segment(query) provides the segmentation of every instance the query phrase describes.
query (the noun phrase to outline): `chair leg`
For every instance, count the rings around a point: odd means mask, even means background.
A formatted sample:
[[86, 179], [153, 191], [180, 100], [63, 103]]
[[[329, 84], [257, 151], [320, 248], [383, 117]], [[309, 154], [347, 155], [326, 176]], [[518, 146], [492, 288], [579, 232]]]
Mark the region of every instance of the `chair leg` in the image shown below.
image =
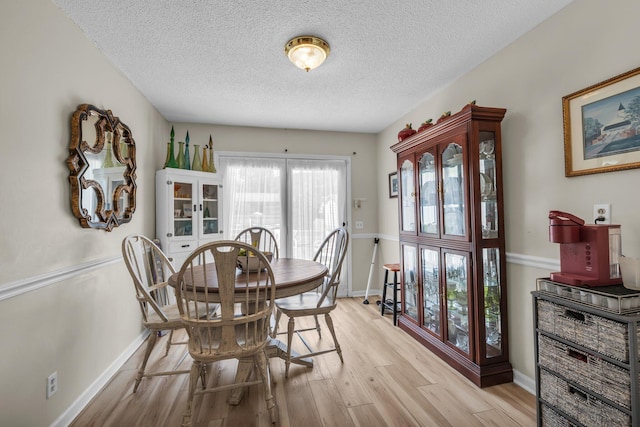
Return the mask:
[[173, 337], [174, 329], [172, 329], [171, 328], [166, 346], [165, 358], [167, 356], [173, 341]]
[[326, 322], [334, 341], [335, 347], [338, 354], [342, 363], [344, 363], [341, 348], [338, 342], [335, 332], [332, 319], [329, 314], [330, 313], [326, 313], [325, 316], [325, 322]]
[[207, 373], [208, 365], [204, 363], [202, 363], [202, 365], [200, 369], [200, 377], [202, 386], [202, 390], [205, 390], [207, 385]]
[[295, 332], [295, 321], [293, 317], [289, 317], [288, 325], [287, 340], [287, 353], [285, 363], [285, 378], [288, 378], [288, 374], [291, 361], [292, 342], [293, 336]]
[[145, 353], [143, 361], [139, 369], [138, 374], [136, 378], [133, 392], [136, 392], [143, 377], [148, 360], [157, 340], [157, 331], [151, 330], [149, 336], [147, 339], [147, 346], [145, 350]]
[[321, 330], [320, 323], [319, 323], [317, 315], [314, 315], [314, 319], [316, 324], [316, 329], [320, 339], [322, 338], [321, 335]]
[[198, 379], [201, 375], [202, 366], [201, 362], [194, 361], [191, 368], [190, 374], [189, 391], [186, 410], [183, 416], [182, 427], [190, 427], [193, 423], [193, 402], [195, 390], [197, 383]]
[[276, 424], [276, 406], [272, 392], [271, 385], [271, 379], [270, 374], [269, 363], [264, 350], [259, 352], [255, 356], [255, 362], [258, 368], [259, 373], [262, 379], [264, 386], [265, 399], [267, 407], [269, 411], [270, 416], [272, 424]]
[[398, 312], [397, 307], [398, 299], [397, 297], [398, 289], [397, 272], [394, 272], [393, 279], [393, 322], [394, 326], [397, 326], [397, 320]]
[[380, 306], [381, 308], [381, 315], [384, 316], [384, 314], [386, 299], [387, 290], [388, 276], [389, 270], [385, 269], [384, 281], [383, 286], [382, 298]]
[[277, 334], [278, 325], [282, 314], [280, 310], [276, 309], [275, 318], [275, 324], [271, 332], [271, 338], [275, 339]]

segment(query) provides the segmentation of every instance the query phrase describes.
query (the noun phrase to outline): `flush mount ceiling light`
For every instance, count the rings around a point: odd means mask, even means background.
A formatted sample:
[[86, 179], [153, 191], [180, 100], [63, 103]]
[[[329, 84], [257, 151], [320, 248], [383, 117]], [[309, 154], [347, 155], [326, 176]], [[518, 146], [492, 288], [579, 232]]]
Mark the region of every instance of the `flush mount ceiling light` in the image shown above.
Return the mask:
[[315, 36], [299, 36], [290, 40], [285, 46], [285, 53], [294, 65], [308, 72], [322, 64], [329, 55], [330, 48], [327, 42]]

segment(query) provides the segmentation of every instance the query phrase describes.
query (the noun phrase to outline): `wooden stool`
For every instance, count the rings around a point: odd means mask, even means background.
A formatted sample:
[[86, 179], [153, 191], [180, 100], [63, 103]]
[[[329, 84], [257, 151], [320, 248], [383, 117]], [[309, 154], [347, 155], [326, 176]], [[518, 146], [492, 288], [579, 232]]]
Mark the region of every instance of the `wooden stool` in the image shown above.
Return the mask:
[[[399, 303], [397, 299], [398, 285], [398, 273], [400, 270], [400, 266], [397, 262], [396, 264], [384, 264], [383, 267], [385, 270], [382, 299], [380, 306], [381, 306], [381, 315], [384, 315], [385, 308], [392, 311], [393, 315], [393, 322], [394, 326], [397, 325], [397, 315], [400, 311]], [[391, 302], [387, 300], [386, 296], [387, 294], [387, 288], [391, 288], [392, 294]], [[389, 272], [393, 271], [393, 281], [389, 283]]]

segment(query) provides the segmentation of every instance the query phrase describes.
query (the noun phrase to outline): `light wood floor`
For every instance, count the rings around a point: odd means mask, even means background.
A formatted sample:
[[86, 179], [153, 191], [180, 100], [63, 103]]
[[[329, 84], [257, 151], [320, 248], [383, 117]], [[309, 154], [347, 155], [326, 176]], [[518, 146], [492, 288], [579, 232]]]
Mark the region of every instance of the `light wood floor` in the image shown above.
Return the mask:
[[[277, 425], [286, 427], [345, 426], [506, 426], [532, 426], [536, 424], [535, 397], [513, 383], [482, 389], [478, 388], [393, 325], [390, 315], [381, 316], [374, 297], [371, 304], [364, 306], [362, 298], [341, 299], [332, 317], [343, 352], [344, 365], [335, 352], [316, 357], [313, 369], [292, 365], [288, 379], [284, 379], [284, 361], [274, 358], [270, 362], [279, 419]], [[186, 406], [188, 375], [144, 378], [136, 394], [132, 392], [136, 369], [142, 357], [143, 345], [70, 426], [179, 426]], [[262, 391], [262, 386], [251, 386], [238, 406], [231, 406], [226, 403], [229, 390], [195, 399], [196, 410], [195, 415], [196, 426], [271, 426]], [[151, 369], [161, 369], [176, 364], [184, 354], [185, 346], [174, 346], [167, 357], [163, 358], [166, 336], [160, 340], [150, 358]], [[232, 383], [235, 373], [236, 361], [213, 365], [209, 380], [218, 383]], [[322, 341], [309, 332], [308, 339], [315, 345], [329, 345], [331, 338], [322, 322], [324, 332]], [[188, 357], [182, 364], [188, 368], [191, 362]]]

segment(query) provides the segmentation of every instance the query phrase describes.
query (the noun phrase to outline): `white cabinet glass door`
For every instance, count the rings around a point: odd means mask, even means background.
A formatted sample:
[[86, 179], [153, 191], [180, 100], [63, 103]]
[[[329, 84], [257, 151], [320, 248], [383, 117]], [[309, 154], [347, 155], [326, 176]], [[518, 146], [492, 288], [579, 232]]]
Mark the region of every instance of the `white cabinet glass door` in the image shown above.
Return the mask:
[[200, 186], [201, 194], [200, 198], [201, 202], [198, 207], [200, 220], [201, 221], [199, 229], [201, 233], [200, 238], [206, 238], [213, 234], [218, 234], [220, 226], [219, 216], [220, 208], [220, 201], [219, 197], [220, 193], [218, 185], [207, 183], [201, 183]]
[[175, 181], [173, 184], [173, 237], [189, 236], [193, 236], [193, 229], [194, 213], [196, 206], [194, 203], [194, 182], [185, 180], [183, 181]]

